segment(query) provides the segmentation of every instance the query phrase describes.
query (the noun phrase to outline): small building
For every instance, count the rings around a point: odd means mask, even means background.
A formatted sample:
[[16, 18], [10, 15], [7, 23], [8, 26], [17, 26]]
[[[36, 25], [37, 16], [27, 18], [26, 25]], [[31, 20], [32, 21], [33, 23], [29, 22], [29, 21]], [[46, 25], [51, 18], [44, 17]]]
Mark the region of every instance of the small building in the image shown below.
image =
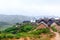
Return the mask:
[[46, 23], [42, 22], [40, 22], [40, 23], [36, 29], [40, 29], [48, 27], [48, 25]]
[[55, 22], [51, 24], [51, 28], [53, 26], [57, 26], [57, 24]]
[[49, 19], [47, 23], [48, 27], [50, 27], [54, 22], [54, 20], [50, 19]]
[[60, 20], [55, 20], [56, 24], [60, 26]]
[[44, 19], [39, 18], [41, 19], [35, 21], [38, 23], [39, 23], [43, 22], [47, 24], [49, 19], [45, 18], [47, 19], [44, 18]]
[[23, 23], [30, 23], [30, 21], [23, 21]]
[[29, 22], [34, 23], [35, 23], [35, 20], [32, 20]]

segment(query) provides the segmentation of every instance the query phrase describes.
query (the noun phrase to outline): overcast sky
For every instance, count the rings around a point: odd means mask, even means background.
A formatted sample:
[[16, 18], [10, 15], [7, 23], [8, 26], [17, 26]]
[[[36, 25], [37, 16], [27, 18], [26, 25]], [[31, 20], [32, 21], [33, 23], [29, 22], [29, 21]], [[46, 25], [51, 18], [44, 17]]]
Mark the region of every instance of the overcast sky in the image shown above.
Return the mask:
[[21, 15], [34, 16], [39, 16], [43, 15], [52, 16], [50, 15], [54, 16], [52, 15], [56, 16], [60, 16], [60, 0], [0, 0], [0, 14], [15, 15]]

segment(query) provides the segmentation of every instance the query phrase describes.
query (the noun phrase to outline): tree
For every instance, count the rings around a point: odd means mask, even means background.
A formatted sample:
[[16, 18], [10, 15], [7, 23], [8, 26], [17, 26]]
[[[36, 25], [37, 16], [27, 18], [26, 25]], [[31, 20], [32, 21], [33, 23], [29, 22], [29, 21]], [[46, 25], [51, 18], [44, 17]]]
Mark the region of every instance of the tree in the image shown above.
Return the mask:
[[27, 32], [31, 30], [32, 28], [32, 26], [30, 25], [25, 25], [21, 27], [21, 32]]
[[1, 30], [0, 33], [1, 35]]
[[16, 25], [21, 25], [18, 23], [16, 23]]

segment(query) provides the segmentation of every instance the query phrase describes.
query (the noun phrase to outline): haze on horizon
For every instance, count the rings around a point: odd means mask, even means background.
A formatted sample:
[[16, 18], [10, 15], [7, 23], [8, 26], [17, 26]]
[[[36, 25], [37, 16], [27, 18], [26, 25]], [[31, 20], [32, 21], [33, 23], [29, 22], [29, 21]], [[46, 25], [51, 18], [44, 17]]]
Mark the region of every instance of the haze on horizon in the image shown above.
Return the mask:
[[47, 16], [60, 16], [60, 0], [0, 0], [0, 14], [11, 15], [20, 15], [33, 16], [42, 16], [40, 15], [44, 16], [46, 15]]

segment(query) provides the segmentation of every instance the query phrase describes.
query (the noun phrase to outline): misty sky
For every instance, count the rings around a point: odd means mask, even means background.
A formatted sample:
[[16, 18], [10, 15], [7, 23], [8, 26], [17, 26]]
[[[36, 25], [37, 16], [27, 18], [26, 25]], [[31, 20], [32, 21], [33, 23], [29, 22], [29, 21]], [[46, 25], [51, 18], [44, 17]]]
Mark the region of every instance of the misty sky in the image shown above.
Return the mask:
[[52, 16], [50, 15], [54, 16], [52, 15], [56, 16], [60, 16], [60, 0], [0, 0], [0, 14], [15, 15], [21, 15], [34, 16], [39, 16], [43, 15]]

